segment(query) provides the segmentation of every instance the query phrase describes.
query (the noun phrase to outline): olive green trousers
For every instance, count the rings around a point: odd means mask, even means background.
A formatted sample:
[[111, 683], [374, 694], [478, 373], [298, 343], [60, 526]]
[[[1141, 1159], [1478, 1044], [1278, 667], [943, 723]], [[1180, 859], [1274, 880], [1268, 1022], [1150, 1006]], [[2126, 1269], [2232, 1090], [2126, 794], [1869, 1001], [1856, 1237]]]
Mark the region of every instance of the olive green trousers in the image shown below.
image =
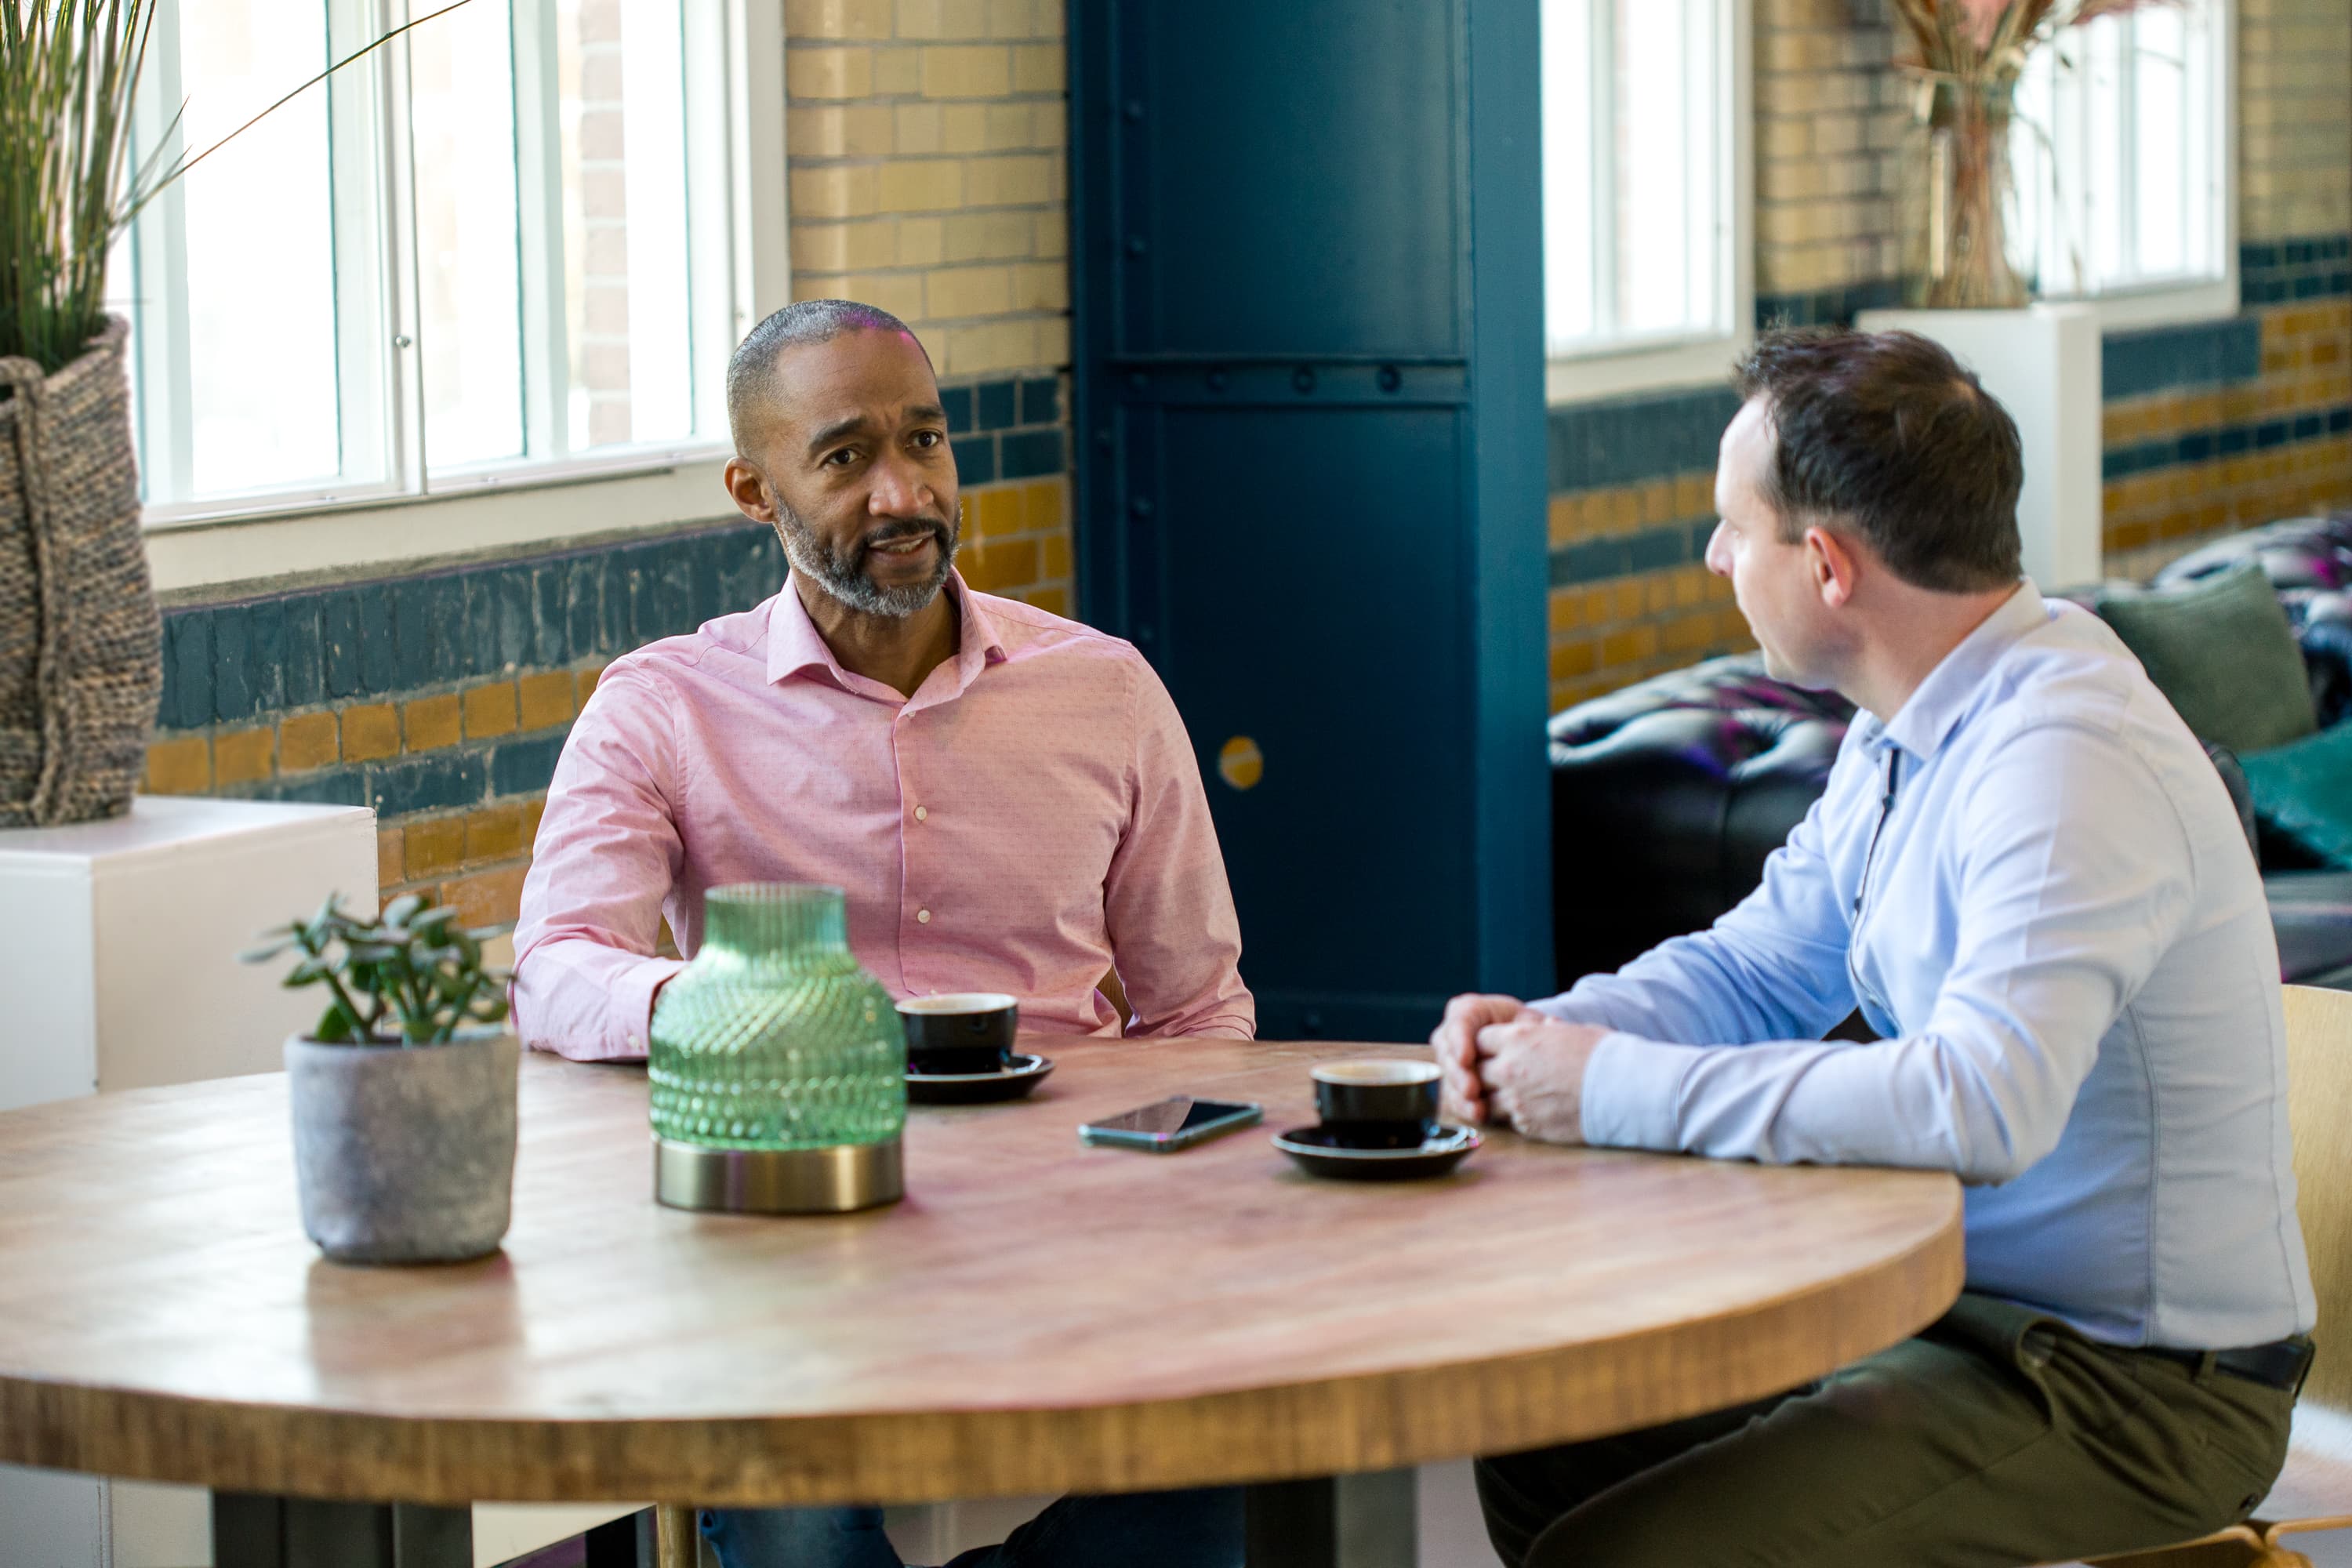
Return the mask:
[[2030, 1308], [1966, 1294], [1948, 1315], [1922, 1333], [1811, 1385], [1759, 1403], [1609, 1438], [1479, 1460], [1476, 1477], [1491, 1539], [1510, 1568], [1711, 1568], [1731, 1564], [1850, 1568], [2000, 1568], [2158, 1548], [2241, 1521], [2264, 1495], [2284, 1461], [2292, 1394], [2210, 1368], [2095, 1342]]

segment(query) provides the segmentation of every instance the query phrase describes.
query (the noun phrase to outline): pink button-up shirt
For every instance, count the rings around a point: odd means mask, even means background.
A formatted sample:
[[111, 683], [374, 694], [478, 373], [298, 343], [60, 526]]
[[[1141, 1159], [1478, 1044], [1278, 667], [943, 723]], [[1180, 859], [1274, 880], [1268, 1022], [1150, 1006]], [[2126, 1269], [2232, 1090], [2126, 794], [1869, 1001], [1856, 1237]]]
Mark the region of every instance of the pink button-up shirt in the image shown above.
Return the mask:
[[[793, 584], [755, 608], [641, 648], [609, 666], [574, 726], [555, 772], [521, 900], [513, 997], [518, 1031], [528, 1045], [583, 1059], [643, 1057], [656, 990], [683, 964], [654, 954], [662, 915], [688, 957], [699, 946], [705, 889], [739, 881], [813, 881], [844, 888], [853, 952], [897, 996], [984, 990], [1017, 995], [1024, 1026], [1052, 1033], [1254, 1036], [1255, 1003], [1238, 975], [1239, 930], [1200, 777], [1181, 718], [1154, 672], [1129, 643], [1021, 604], [969, 591], [958, 574], [949, 584], [961, 610], [960, 651], [932, 671], [912, 698], [842, 668], [814, 626]], [[1097, 985], [1114, 965], [1134, 1016], [1126, 1027]]]

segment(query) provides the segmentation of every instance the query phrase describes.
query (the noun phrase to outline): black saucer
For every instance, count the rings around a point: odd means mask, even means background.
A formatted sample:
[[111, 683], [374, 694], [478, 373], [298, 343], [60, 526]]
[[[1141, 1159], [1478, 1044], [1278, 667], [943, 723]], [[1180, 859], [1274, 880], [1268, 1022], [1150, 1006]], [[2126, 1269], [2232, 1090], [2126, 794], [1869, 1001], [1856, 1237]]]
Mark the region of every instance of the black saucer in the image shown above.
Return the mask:
[[1053, 1060], [1041, 1056], [1017, 1053], [999, 1070], [974, 1074], [925, 1074], [908, 1068], [904, 1076], [908, 1100], [913, 1103], [940, 1104], [966, 1104], [1011, 1100], [1025, 1096], [1054, 1069]]
[[1328, 1129], [1319, 1125], [1295, 1128], [1275, 1135], [1272, 1142], [1305, 1170], [1319, 1176], [1365, 1180], [1400, 1180], [1433, 1176], [1448, 1173], [1480, 1144], [1479, 1133], [1468, 1127], [1444, 1125], [1417, 1146], [1394, 1149], [1368, 1149], [1342, 1146]]

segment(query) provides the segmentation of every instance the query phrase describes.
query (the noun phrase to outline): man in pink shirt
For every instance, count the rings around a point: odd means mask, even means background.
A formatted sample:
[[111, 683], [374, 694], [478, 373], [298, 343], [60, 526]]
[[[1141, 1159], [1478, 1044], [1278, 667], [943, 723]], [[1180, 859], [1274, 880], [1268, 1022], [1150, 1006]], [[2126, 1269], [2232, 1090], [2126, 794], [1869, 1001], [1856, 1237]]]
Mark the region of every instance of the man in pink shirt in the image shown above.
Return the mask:
[[[725, 476], [739, 510], [777, 529], [793, 570], [785, 589], [758, 606], [642, 648], [608, 667], [572, 731], [553, 777], [516, 928], [515, 1018], [526, 1044], [581, 1059], [642, 1058], [658, 990], [683, 964], [654, 952], [663, 915], [687, 955], [698, 946], [707, 889], [752, 879], [818, 882], [845, 889], [852, 951], [898, 996], [988, 990], [1019, 996], [1024, 1026], [1057, 1034], [1253, 1036], [1255, 1005], [1238, 973], [1238, 927], [1199, 773], [1180, 717], [1155, 673], [1129, 644], [1035, 608], [970, 590], [950, 563], [960, 536], [957, 476], [929, 359], [895, 317], [836, 300], [779, 310], [751, 335], [730, 368], [729, 405], [738, 451]], [[1100, 986], [1114, 969], [1132, 1015], [1123, 1020]]]
[[[852, 951], [898, 996], [986, 990], [1017, 995], [1025, 1028], [1084, 1035], [1255, 1035], [1254, 1000], [1238, 975], [1238, 926], [1198, 770], [1180, 717], [1155, 673], [1129, 644], [1033, 607], [971, 591], [951, 567], [961, 531], [957, 476], [932, 366], [909, 330], [889, 314], [844, 300], [787, 306], [754, 328], [729, 366], [730, 494], [744, 515], [775, 527], [793, 571], [782, 590], [761, 605], [641, 648], [609, 666], [575, 724], [553, 776], [515, 932], [514, 1018], [525, 1044], [584, 1060], [642, 1058], [662, 985], [684, 965], [655, 952], [664, 915], [683, 954], [698, 949], [706, 889], [741, 881], [814, 881], [845, 888]], [[1238, 1553], [1239, 1500], [1229, 1491], [1065, 1502], [982, 1561], [1010, 1565], [1100, 1560], [1212, 1562]], [[705, 1528], [730, 1568], [780, 1562], [896, 1564], [874, 1510], [705, 1514]], [[1129, 1006], [1124, 1019], [1103, 988], [1114, 973]]]

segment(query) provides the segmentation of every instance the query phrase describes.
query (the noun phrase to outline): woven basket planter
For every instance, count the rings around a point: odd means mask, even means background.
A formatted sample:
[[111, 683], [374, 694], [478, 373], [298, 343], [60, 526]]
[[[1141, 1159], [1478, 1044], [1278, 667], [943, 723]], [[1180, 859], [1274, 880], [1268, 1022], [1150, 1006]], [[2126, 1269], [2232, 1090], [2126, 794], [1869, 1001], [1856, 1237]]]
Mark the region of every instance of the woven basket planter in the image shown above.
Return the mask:
[[143, 544], [124, 361], [128, 324], [110, 316], [90, 351], [52, 376], [26, 358], [0, 358], [0, 827], [56, 825], [125, 813], [143, 767], [162, 688], [161, 628]]

